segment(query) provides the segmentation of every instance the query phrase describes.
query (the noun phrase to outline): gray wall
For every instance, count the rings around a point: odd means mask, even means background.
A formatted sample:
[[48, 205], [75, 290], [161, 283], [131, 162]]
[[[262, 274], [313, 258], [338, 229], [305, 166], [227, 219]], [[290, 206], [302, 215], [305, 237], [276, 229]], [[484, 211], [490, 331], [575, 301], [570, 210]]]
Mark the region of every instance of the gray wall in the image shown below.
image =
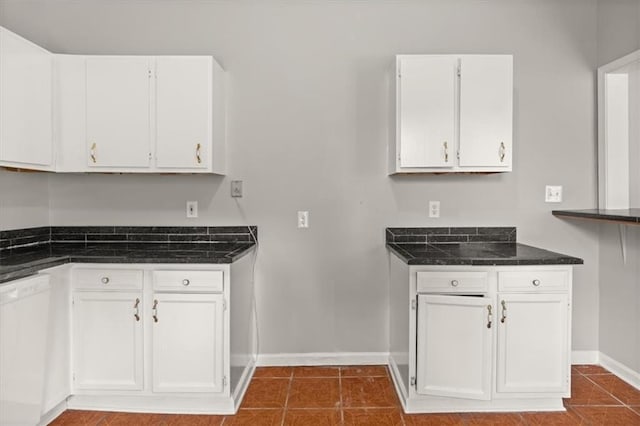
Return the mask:
[[45, 226], [49, 225], [49, 208], [48, 173], [17, 173], [0, 170], [0, 230]]
[[[260, 229], [261, 250], [257, 267], [261, 353], [320, 352], [383, 352], [388, 350], [388, 268], [383, 229], [387, 226], [517, 225], [521, 241], [585, 258], [585, 264], [575, 271], [573, 348], [581, 351], [598, 349], [598, 229], [553, 218], [550, 209], [596, 206], [595, 120], [596, 0], [535, 0], [345, 1], [116, 1], [38, 1], [0, 0], [0, 23], [51, 50], [62, 53], [129, 54], [213, 54], [229, 73], [228, 130], [230, 169], [228, 177], [182, 176], [57, 175], [50, 177], [51, 223], [57, 225], [86, 224], [257, 224]], [[457, 53], [513, 53], [515, 58], [514, 173], [481, 176], [450, 176], [386, 177], [389, 98], [387, 84], [394, 53]], [[565, 201], [559, 205], [544, 204], [544, 184], [563, 184]], [[246, 195], [238, 204], [229, 197], [229, 180], [243, 179]], [[199, 200], [201, 217], [193, 221], [184, 218], [185, 200]], [[296, 210], [310, 210], [310, 229], [296, 229]], [[441, 219], [427, 219], [428, 200], [441, 200]]]
[[[601, 224], [599, 237], [600, 257], [599, 277], [600, 285], [600, 318], [599, 322], [600, 334], [599, 348], [601, 352], [635, 371], [640, 373], [640, 229], [636, 226], [623, 226], [622, 232], [616, 224]], [[640, 0], [616, 0], [604, 1], [600, 0], [598, 11], [598, 50], [599, 66], [609, 62], [640, 48]], [[626, 234], [626, 262], [624, 262], [622, 251]]]

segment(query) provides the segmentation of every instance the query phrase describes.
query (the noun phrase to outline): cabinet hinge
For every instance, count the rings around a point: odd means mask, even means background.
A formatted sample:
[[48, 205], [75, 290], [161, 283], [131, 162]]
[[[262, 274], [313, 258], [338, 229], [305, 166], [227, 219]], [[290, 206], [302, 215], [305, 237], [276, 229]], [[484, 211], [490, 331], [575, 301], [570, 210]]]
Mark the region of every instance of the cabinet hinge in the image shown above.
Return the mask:
[[227, 385], [227, 376], [224, 376], [223, 379], [223, 387], [226, 387]]
[[227, 308], [227, 303], [225, 298], [223, 301], [223, 310], [225, 310], [226, 312]]
[[457, 76], [460, 77], [461, 75], [461, 67], [462, 66], [458, 65], [457, 70]]
[[152, 158], [152, 154], [150, 151], [148, 154], [148, 159], [151, 160]]
[[416, 310], [417, 306], [417, 302], [415, 299], [411, 301], [411, 308], [412, 310]]
[[412, 386], [416, 387], [417, 385], [416, 377], [414, 376], [413, 375], [410, 379], [410, 386]]
[[74, 372], [72, 375], [72, 381], [75, 382], [76, 381], [76, 377]]
[[153, 77], [152, 76], [152, 70], [150, 69], [149, 68], [148, 73], [149, 78]]
[[456, 153], [457, 157], [457, 160], [460, 160], [460, 152], [458, 149]]

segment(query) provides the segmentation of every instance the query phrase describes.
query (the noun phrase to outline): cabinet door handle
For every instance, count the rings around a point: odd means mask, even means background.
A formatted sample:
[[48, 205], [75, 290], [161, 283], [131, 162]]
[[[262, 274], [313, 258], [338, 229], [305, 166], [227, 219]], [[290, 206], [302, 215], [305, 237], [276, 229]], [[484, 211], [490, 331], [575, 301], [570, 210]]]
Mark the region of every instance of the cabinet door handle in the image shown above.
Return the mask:
[[90, 152], [90, 157], [92, 161], [95, 164], [97, 162], [96, 159], [96, 143], [94, 142], [91, 147]]
[[459, 283], [458, 280], [452, 280], [451, 282], [451, 286], [456, 287], [460, 284]]
[[158, 310], [157, 308], [158, 304], [158, 300], [154, 300], [154, 301], [152, 309], [152, 315], [154, 322], [158, 323]]
[[447, 141], [444, 141], [443, 145], [444, 151], [444, 156], [445, 162], [448, 162], [449, 155], [448, 152], [448, 145]]
[[196, 155], [197, 163], [200, 164], [201, 162], [201, 145], [199, 142], [196, 146]]
[[502, 310], [501, 323], [504, 323], [507, 317], [506, 314], [507, 310], [506, 303], [503, 299], [501, 302]]
[[183, 279], [182, 281], [182, 285], [185, 286], [189, 286], [190, 282], [190, 280], [188, 279]]
[[532, 282], [533, 285], [537, 287], [537, 286], [541, 285], [539, 284], [541, 283], [539, 279], [534, 279]]
[[491, 305], [487, 305], [487, 312], [488, 310], [487, 319], [487, 328], [490, 329], [492, 325], [492, 307]]
[[106, 283], [107, 285], [110, 281], [109, 277], [102, 277], [101, 280], [102, 283], [106, 285]]
[[499, 152], [500, 162], [504, 162], [505, 157], [506, 153], [506, 148], [504, 142], [501, 142]]
[[138, 298], [137, 297], [134, 306], [134, 317], [136, 321], [140, 321], [139, 311], [139, 307], [140, 299]]

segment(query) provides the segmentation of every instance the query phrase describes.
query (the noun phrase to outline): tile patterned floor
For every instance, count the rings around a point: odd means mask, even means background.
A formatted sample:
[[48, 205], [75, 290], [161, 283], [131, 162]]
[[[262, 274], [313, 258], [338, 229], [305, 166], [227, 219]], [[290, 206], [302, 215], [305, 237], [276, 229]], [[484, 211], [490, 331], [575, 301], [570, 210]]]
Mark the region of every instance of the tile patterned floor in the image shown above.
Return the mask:
[[178, 415], [137, 414], [68, 410], [55, 420], [51, 425], [98, 426], [143, 425], [182, 426], [245, 425], [249, 426], [362, 425], [382, 426], [389, 425], [501, 425], [590, 425], [625, 426], [640, 425], [640, 392], [603, 368], [591, 365], [572, 366], [572, 398], [565, 400], [566, 413], [461, 413], [408, 415], [403, 413], [385, 366], [335, 367], [267, 367], [257, 369], [238, 414], [234, 416]]

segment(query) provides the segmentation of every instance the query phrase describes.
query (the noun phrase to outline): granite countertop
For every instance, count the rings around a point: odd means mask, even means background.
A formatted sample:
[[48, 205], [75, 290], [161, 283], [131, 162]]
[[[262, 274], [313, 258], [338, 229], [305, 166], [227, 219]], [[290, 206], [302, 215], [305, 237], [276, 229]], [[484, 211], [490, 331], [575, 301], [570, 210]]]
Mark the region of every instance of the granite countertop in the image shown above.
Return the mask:
[[387, 247], [409, 265], [539, 265], [562, 264], [583, 264], [582, 259], [515, 242], [516, 232], [515, 228], [506, 227], [496, 228], [466, 228], [387, 228]]
[[[162, 242], [167, 234], [161, 233], [155, 227], [155, 234], [145, 234], [128, 230], [129, 234], [138, 236], [135, 240], [125, 241], [112, 241], [122, 235], [116, 232], [110, 234], [92, 234], [84, 229], [82, 234], [75, 230], [69, 231], [65, 229], [63, 234], [54, 232], [54, 241], [43, 240], [24, 246], [15, 246], [10, 249], [0, 251], [0, 283], [34, 274], [41, 270], [68, 263], [168, 263], [201, 264], [226, 264], [231, 263], [248, 253], [256, 245], [251, 235], [237, 233], [238, 228], [226, 227], [218, 227], [215, 240], [228, 238], [228, 241], [218, 241], [204, 240], [203, 236], [209, 236], [211, 231], [205, 228], [202, 234], [181, 234], [173, 230], [180, 238], [170, 242]], [[30, 231], [29, 237], [25, 237], [15, 231], [4, 231], [15, 240], [27, 238], [34, 238], [35, 232]], [[73, 235], [75, 240], [79, 234], [84, 236], [85, 241], [75, 241], [63, 242], [64, 235]], [[87, 241], [87, 235], [100, 235], [100, 241]], [[153, 235], [152, 242], [141, 241], [145, 235]]]
[[640, 224], [640, 208], [631, 208], [629, 209], [594, 209], [572, 210], [556, 210], [552, 211], [553, 216], [562, 217], [584, 219], [591, 219], [616, 222], [628, 224]]

